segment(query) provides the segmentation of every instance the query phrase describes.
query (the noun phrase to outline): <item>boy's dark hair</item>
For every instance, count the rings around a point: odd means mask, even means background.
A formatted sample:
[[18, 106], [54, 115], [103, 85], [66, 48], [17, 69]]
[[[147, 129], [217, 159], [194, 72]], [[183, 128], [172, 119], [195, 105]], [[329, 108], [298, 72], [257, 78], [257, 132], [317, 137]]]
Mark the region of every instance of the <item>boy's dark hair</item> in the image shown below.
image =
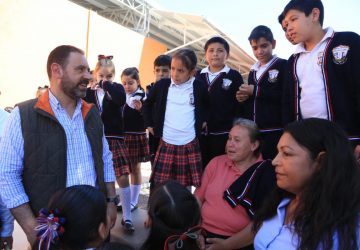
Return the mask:
[[168, 66], [170, 69], [171, 65], [171, 56], [167, 55], [159, 55], [154, 61], [154, 69], [157, 66]]
[[193, 70], [196, 68], [197, 62], [197, 57], [194, 51], [190, 49], [180, 49], [174, 53], [172, 57], [173, 59], [175, 58], [181, 60], [182, 62], [189, 71]]
[[262, 25], [258, 25], [260, 26], [255, 27], [252, 31], [248, 39], [250, 43], [253, 40], [257, 41], [261, 38], [263, 38], [270, 42], [272, 42], [274, 41], [273, 34], [271, 30], [271, 29], [266, 26]]
[[323, 26], [324, 14], [324, 7], [321, 1], [322, 0], [291, 0], [285, 7], [282, 13], [279, 15], [278, 20], [281, 25], [283, 23], [282, 22], [286, 15], [288, 11], [293, 10], [297, 10], [303, 12], [307, 17], [311, 13], [314, 8], [318, 8], [320, 11], [319, 22], [321, 26]]
[[224, 38], [216, 36], [217, 37], [213, 37], [208, 40], [207, 41], [204, 46], [204, 51], [206, 52], [208, 48], [209, 45], [215, 43], [219, 43], [223, 45], [227, 53], [229, 54], [230, 50], [229, 44], [228, 43]]
[[65, 68], [68, 62], [68, 58], [71, 52], [79, 53], [83, 55], [84, 55], [84, 52], [82, 50], [70, 45], [62, 45], [55, 48], [55, 49], [51, 51], [48, 57], [47, 64], [47, 73], [50, 80], [51, 76], [51, 67], [52, 63], [56, 63], [60, 65], [61, 65], [61, 67]]

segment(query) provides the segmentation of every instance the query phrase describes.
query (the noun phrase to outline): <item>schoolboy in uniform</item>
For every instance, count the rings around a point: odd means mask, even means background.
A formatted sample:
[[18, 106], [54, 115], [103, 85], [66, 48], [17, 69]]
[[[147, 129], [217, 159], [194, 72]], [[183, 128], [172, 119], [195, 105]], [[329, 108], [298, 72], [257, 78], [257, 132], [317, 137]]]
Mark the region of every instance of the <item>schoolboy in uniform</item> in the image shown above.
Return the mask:
[[245, 106], [245, 117], [254, 121], [259, 127], [263, 142], [263, 146], [261, 150], [264, 159], [273, 159], [277, 153], [276, 147], [279, 139], [282, 133], [281, 98], [284, 81], [284, 77], [286, 64], [286, 60], [280, 58], [272, 54], [276, 44], [271, 31], [268, 27], [261, 25], [253, 29], [248, 39], [252, 48], [254, 55], [258, 60], [252, 67], [248, 79], [248, 84], [241, 85], [236, 97], [239, 102], [243, 102], [242, 96], [249, 96], [248, 100], [244, 102]]
[[284, 121], [286, 122], [313, 117], [324, 118], [335, 122], [346, 131], [355, 149], [356, 158], [360, 157], [360, 79], [358, 75], [360, 71], [360, 36], [352, 32], [335, 32], [331, 27], [323, 29], [324, 9], [321, 0], [291, 0], [286, 6], [278, 19], [284, 30], [297, 45], [295, 53], [289, 59], [289, 81], [285, 86], [283, 110]]
[[[153, 82], [146, 86], [146, 95], [150, 95], [149, 94], [155, 83], [162, 79], [166, 78], [170, 78], [171, 56], [167, 55], [159, 55], [154, 61], [154, 71], [155, 78], [154, 82]], [[154, 137], [150, 132], [149, 134], [149, 141], [150, 157], [151, 165], [153, 166], [154, 161], [156, 152], [158, 147], [160, 138], [159, 138]]]
[[196, 77], [207, 84], [209, 95], [209, 106], [207, 124], [207, 129], [201, 139], [201, 147], [203, 163], [204, 168], [212, 158], [219, 155], [225, 154], [225, 145], [227, 141], [229, 132], [232, 127], [233, 119], [242, 115], [241, 106], [243, 106], [236, 101], [236, 93], [243, 81], [241, 74], [237, 71], [227, 66], [225, 61], [228, 59], [230, 50], [229, 45], [226, 40], [221, 37], [212, 37], [206, 42], [204, 47], [206, 60], [209, 66], [199, 71]]

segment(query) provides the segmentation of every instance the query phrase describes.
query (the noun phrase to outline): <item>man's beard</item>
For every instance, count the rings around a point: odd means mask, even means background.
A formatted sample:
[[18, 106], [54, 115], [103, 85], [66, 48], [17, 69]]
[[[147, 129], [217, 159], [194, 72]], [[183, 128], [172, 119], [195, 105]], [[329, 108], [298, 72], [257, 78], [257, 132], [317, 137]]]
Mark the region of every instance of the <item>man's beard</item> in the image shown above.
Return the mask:
[[[66, 76], [64, 76], [64, 77], [61, 84], [61, 88], [64, 93], [71, 98], [75, 100], [79, 99], [80, 98], [84, 98], [86, 95], [86, 86], [88, 85], [89, 81], [89, 79], [86, 79], [82, 78], [75, 86], [74, 83]], [[82, 86], [79, 85], [85, 85], [85, 88]]]

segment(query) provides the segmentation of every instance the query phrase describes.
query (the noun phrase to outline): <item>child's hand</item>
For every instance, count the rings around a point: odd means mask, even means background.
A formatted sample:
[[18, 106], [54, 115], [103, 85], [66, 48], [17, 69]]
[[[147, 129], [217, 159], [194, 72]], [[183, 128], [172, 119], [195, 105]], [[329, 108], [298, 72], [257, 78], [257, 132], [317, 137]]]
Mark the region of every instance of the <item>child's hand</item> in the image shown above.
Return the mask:
[[254, 85], [244, 84], [242, 84], [239, 89], [239, 90], [241, 94], [245, 94], [249, 96], [252, 96], [254, 89]]
[[242, 102], [246, 101], [249, 97], [248, 95], [243, 93], [239, 90], [236, 92], [236, 98], [238, 102]]
[[239, 87], [239, 92], [238, 90], [236, 94], [236, 98], [239, 102], [243, 102], [245, 101], [251, 96], [252, 96], [254, 88], [254, 85], [250, 85], [245, 83]]
[[139, 100], [133, 100], [133, 104], [135, 109], [138, 111], [140, 111], [142, 107], [142, 102]]
[[147, 127], [148, 132], [153, 135], [154, 135], [154, 132], [153, 127]]

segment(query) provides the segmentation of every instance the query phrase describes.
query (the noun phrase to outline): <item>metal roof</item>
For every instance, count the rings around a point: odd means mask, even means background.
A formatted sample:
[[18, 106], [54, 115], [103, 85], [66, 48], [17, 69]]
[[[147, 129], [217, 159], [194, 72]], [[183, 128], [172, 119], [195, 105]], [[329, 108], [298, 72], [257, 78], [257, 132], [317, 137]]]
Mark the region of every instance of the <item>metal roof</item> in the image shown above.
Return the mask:
[[206, 66], [203, 46], [208, 38], [215, 36], [220, 36], [226, 39], [230, 46], [230, 55], [227, 64], [231, 67], [238, 70], [244, 75], [248, 73], [255, 60], [251, 57], [230, 38], [213, 25], [202, 16], [193, 15], [162, 10], [155, 8], [147, 2], [143, 0], [69, 0], [79, 5], [96, 12], [100, 15], [130, 29], [160, 42], [164, 44], [168, 49], [168, 55], [180, 48], [185, 47], [193, 49], [197, 54], [199, 61], [199, 67]]

